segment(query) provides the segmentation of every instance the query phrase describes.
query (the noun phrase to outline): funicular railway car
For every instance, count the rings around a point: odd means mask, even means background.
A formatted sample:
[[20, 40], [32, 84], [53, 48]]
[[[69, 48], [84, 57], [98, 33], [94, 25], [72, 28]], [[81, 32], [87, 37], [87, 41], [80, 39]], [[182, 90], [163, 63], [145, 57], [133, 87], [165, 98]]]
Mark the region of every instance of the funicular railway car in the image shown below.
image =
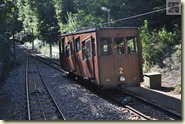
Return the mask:
[[110, 88], [115, 88], [119, 87], [121, 88], [135, 86], [140, 86], [140, 82], [144, 81], [143, 80], [142, 61], [142, 49], [140, 37], [140, 32], [138, 28], [130, 27], [123, 28], [96, 28], [69, 34], [64, 34], [59, 36], [59, 44], [60, 58], [61, 68], [76, 76], [90, 81], [105, 89]]

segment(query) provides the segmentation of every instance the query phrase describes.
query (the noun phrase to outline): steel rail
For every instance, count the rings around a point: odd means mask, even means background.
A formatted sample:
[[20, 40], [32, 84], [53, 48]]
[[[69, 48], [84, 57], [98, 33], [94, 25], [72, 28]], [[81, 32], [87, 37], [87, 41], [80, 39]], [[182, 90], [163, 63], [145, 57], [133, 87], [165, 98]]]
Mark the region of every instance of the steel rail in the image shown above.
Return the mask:
[[[29, 53], [32, 54], [32, 56], [36, 56], [36, 59], [41, 62], [57, 70], [57, 71], [62, 72], [63, 74], [69, 74], [69, 72], [68, 71], [66, 71], [60, 67], [60, 64], [57, 63], [49, 60], [40, 56], [36, 55], [33, 51], [31, 51], [25, 48], [26, 51]], [[54, 64], [57, 65], [58, 67], [55, 67], [55, 66], [51, 65], [52, 62]], [[49, 63], [46, 62], [45, 61], [43, 61], [41, 59], [48, 61]], [[38, 59], [38, 58], [41, 58], [41, 59]], [[37, 58], [37, 57], [39, 57]]]
[[[43, 107], [42, 107], [42, 104], [41, 102], [40, 99], [42, 99], [39, 97], [38, 92], [36, 92], [36, 95], [38, 100], [38, 99], [39, 105], [41, 109], [41, 113], [42, 113], [44, 120], [46, 120], [46, 118]], [[34, 81], [34, 87], [36, 91], [38, 87], [37, 86], [36, 82]], [[38, 74], [41, 73], [39, 72], [37, 70]], [[34, 77], [31, 78], [34, 79]], [[35, 62], [35, 61], [34, 61]], [[36, 64], [36, 63], [35, 64]], [[33, 72], [32, 72], [33, 73]], [[32, 75], [33, 76], [33, 75]]]
[[91, 85], [87, 85], [87, 83], [82, 84], [80, 81], [80, 83], [81, 85], [92, 92], [93, 93], [94, 93], [100, 97], [104, 99], [110, 100], [109, 101], [114, 103], [124, 108], [128, 109], [128, 110], [136, 115], [137, 115], [141, 118], [145, 120], [151, 120], [153, 119], [149, 117], [140, 112], [132, 107], [128, 105], [126, 105], [118, 100], [117, 100], [109, 95], [110, 94], [106, 94], [106, 91], [102, 91], [102, 89], [97, 89], [97, 87]]
[[182, 120], [181, 119], [181, 115], [177, 114], [179, 113], [172, 112], [172, 111], [165, 108], [156, 104], [149, 101], [143, 98], [137, 96], [133, 94], [128, 91], [124, 91], [126, 90], [122, 91], [123, 92], [141, 101], [146, 103], [147, 104], [152, 106], [163, 111], [164, 113], [170, 116], [172, 116], [176, 119]]
[[28, 71], [29, 65], [28, 67], [29, 62], [29, 58], [28, 54], [26, 54], [27, 56], [26, 67], [25, 80], [26, 90], [26, 94], [27, 108], [28, 120], [31, 120], [31, 116], [30, 107], [29, 92], [28, 78]]
[[140, 112], [128, 105], [126, 105], [121, 102], [120, 102], [117, 100], [99, 91], [97, 92], [100, 93], [102, 95], [104, 95], [102, 96], [108, 99], [121, 106], [128, 109], [132, 112], [136, 114], [137, 115], [138, 115], [144, 119], [147, 120], [152, 120], [152, 119]]
[[147, 120], [152, 120], [152, 119], [142, 113], [131, 107], [127, 105], [124, 105], [124, 107], [128, 108], [130, 110], [136, 114], [137, 114], [143, 118]]
[[49, 62], [58, 66], [60, 66], [60, 64], [55, 62], [51, 60], [49, 60], [46, 58], [36, 55], [35, 54], [37, 60], [38, 58], [41, 59], [45, 60]]
[[[58, 71], [63, 73], [64, 74], [68, 74], [70, 73], [66, 71], [62, 69], [61, 70], [60, 64], [56, 64], [56, 63], [49, 60], [45, 58], [44, 59], [48, 61], [49, 63], [46, 62], [41, 60], [42, 59], [42, 58], [43, 57], [38, 57], [41, 58], [41, 59], [39, 59], [36, 57], [37, 60], [53, 68]], [[56, 67], [50, 64], [53, 63], [59, 67]], [[35, 56], [34, 54], [33, 56]]]
[[39, 73], [40, 77], [48, 92], [54, 103], [57, 108], [57, 109], [59, 112], [63, 120], [67, 120], [66, 119], [60, 109], [53, 97], [49, 89], [42, 76], [40, 72], [41, 72], [36, 59], [34, 55], [33, 58], [34, 56], [34, 60], [36, 64], [37, 69]]
[[[41, 112], [43, 116], [43, 119], [46, 120], [46, 117], [44, 113], [44, 110], [41, 103], [40, 98], [38, 94], [38, 92], [36, 92], [36, 94], [40, 108], [41, 108]], [[35, 81], [33, 81], [34, 86], [35, 90], [37, 89], [37, 85]], [[34, 79], [33, 75], [33, 71], [31, 71], [32, 75], [32, 79]], [[39, 73], [38, 70], [37, 73]], [[33, 67], [32, 66], [32, 68], [33, 68]]]
[[[40, 80], [39, 78], [41, 85], [43, 85], [45, 87], [46, 91], [48, 94], [48, 98], [52, 100], [52, 104], [55, 106], [57, 111], [54, 112], [56, 112], [60, 115], [57, 116], [61, 119], [62, 117], [62, 120], [66, 120], [66, 119], [60, 109], [50, 92], [49, 89], [46, 84], [41, 74], [41, 72], [37, 63], [36, 57], [30, 53], [28, 52], [27, 53], [26, 71], [26, 76], [25, 81], [26, 79], [26, 91], [27, 107], [28, 111], [27, 116], [28, 114], [28, 120], [32, 120], [34, 118], [31, 115], [31, 110], [30, 106], [31, 107], [29, 92], [30, 88], [29, 83], [29, 76], [28, 74], [29, 68], [34, 68], [29, 66], [32, 66], [28, 64], [30, 64], [29, 58], [32, 57], [34, 62], [34, 66], [36, 67], [34, 67], [37, 71], [38, 76], [39, 74]], [[37, 91], [36, 93], [36, 99], [39, 101], [37, 101], [40, 107], [41, 113], [40, 118], [42, 114], [42, 117], [43, 115], [44, 120], [48, 120], [46, 118], [45, 111], [42, 105], [41, 99]], [[38, 87], [38, 86], [35, 81], [33, 81], [32, 85], [33, 83], [32, 89], [33, 87], [33, 89], [37, 89]], [[30, 71], [32, 75], [32, 79], [34, 79], [33, 75], [34, 71]]]

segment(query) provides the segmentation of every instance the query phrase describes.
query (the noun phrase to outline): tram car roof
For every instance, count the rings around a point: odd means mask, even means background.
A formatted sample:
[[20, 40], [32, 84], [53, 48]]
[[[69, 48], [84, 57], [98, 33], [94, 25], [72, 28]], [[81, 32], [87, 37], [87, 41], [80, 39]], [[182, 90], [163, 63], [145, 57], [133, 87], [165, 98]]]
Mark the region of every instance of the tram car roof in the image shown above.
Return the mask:
[[93, 28], [85, 30], [83, 30], [71, 33], [65, 34], [58, 35], [60, 36], [58, 37], [70, 36], [71, 35], [80, 34], [92, 32], [99, 30], [108, 30], [112, 29], [110, 30], [121, 29], [139, 29], [139, 27], [110, 27], [106, 28]]

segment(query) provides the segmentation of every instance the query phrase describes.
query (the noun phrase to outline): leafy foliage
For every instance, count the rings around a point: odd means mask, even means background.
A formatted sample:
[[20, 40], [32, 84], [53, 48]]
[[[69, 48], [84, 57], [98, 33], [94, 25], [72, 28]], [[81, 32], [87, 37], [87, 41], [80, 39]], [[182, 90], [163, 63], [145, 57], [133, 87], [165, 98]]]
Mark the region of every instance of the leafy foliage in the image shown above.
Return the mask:
[[0, 0], [0, 4], [4, 4], [5, 5], [4, 7], [0, 7], [0, 18], [1, 22], [0, 27], [0, 34], [6, 35], [6, 36], [10, 37], [12, 34], [17, 32], [21, 30], [21, 22], [18, 21], [17, 18], [18, 17], [17, 14], [18, 9], [15, 4], [17, 2], [13, 0]]
[[[112, 26], [118, 27], [131, 26], [135, 26], [139, 27], [143, 24], [144, 20], [148, 20], [149, 24], [148, 26], [150, 31], [154, 29], [160, 29], [165, 26], [167, 31], [173, 31], [174, 24], [179, 25], [177, 26], [180, 30], [180, 23], [181, 16], [167, 16], [165, 11], [160, 12], [139, 17], [130, 19], [128, 20], [115, 22], [114, 20], [125, 18], [136, 15], [149, 12], [155, 10], [161, 9], [166, 7], [166, 1], [162, 0], [151, 1], [145, 0], [126, 0], [122, 1], [118, 0], [111, 1], [113, 0], [46, 0], [0, 0], [6, 4], [7, 4], [6, 10], [8, 10], [6, 14], [0, 16], [6, 16], [6, 19], [10, 19], [8, 25], [12, 25], [12, 18], [15, 22], [16, 19], [15, 25], [19, 23], [17, 31], [24, 30], [28, 34], [33, 32], [34, 36], [44, 40], [48, 40], [50, 36], [48, 35], [58, 35], [59, 31], [61, 33], [74, 31], [78, 30], [82, 30], [87, 28], [107, 26], [107, 20], [108, 13], [101, 10], [101, 6], [110, 9], [110, 17], [112, 21]], [[1, 8], [0, 11], [4, 11]]]
[[177, 36], [180, 36], [180, 32], [177, 27], [175, 31], [174, 29], [174, 32], [168, 32], [164, 26], [161, 30], [154, 29], [151, 33], [149, 30], [148, 25], [148, 21], [146, 20], [144, 21], [144, 25], [141, 29], [141, 34], [143, 45], [143, 56], [145, 60], [145, 68], [146, 70], [150, 68], [152, 66], [157, 64], [161, 67], [165, 65], [161, 62], [163, 62], [162, 60], [166, 57], [167, 57], [173, 52], [172, 50], [175, 45], [181, 43], [180, 37]]

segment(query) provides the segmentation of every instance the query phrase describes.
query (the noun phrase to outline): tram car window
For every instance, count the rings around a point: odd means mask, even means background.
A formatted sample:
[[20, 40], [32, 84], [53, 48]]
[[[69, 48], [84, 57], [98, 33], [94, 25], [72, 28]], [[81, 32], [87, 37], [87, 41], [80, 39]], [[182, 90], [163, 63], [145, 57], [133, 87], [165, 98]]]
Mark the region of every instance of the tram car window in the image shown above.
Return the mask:
[[67, 58], [70, 57], [71, 53], [70, 46], [69, 43], [66, 47], [66, 54]]
[[114, 37], [115, 50], [115, 54], [124, 54], [125, 53], [124, 50], [124, 38], [122, 37], [116, 37], [115, 39]]
[[91, 45], [90, 41], [87, 41], [86, 44], [86, 55], [88, 60], [92, 58], [92, 52]]
[[91, 41], [89, 40], [86, 41], [86, 40], [82, 42], [82, 51], [83, 61], [88, 60], [92, 58], [92, 52], [91, 45]]
[[70, 44], [71, 52], [71, 56], [75, 55], [74, 54], [74, 43], [73, 40]]
[[85, 41], [83, 41], [82, 44], [82, 54], [84, 62], [86, 60], [87, 60], [86, 52]]
[[95, 38], [91, 38], [92, 40], [91, 45], [92, 43], [92, 55], [95, 56], [96, 56], [96, 50], [95, 47], [96, 49], [95, 45], [96, 46], [95, 42]]
[[101, 37], [100, 39], [101, 51], [101, 55], [111, 55], [112, 53], [112, 41], [111, 37]]
[[137, 44], [137, 40], [136, 37], [132, 36], [134, 37], [126, 37], [127, 44], [128, 48], [127, 46], [128, 50], [128, 54], [137, 54], [138, 52], [137, 46], [138, 48]]
[[81, 49], [80, 44], [80, 38], [79, 36], [76, 40], [76, 50], [77, 54]]

